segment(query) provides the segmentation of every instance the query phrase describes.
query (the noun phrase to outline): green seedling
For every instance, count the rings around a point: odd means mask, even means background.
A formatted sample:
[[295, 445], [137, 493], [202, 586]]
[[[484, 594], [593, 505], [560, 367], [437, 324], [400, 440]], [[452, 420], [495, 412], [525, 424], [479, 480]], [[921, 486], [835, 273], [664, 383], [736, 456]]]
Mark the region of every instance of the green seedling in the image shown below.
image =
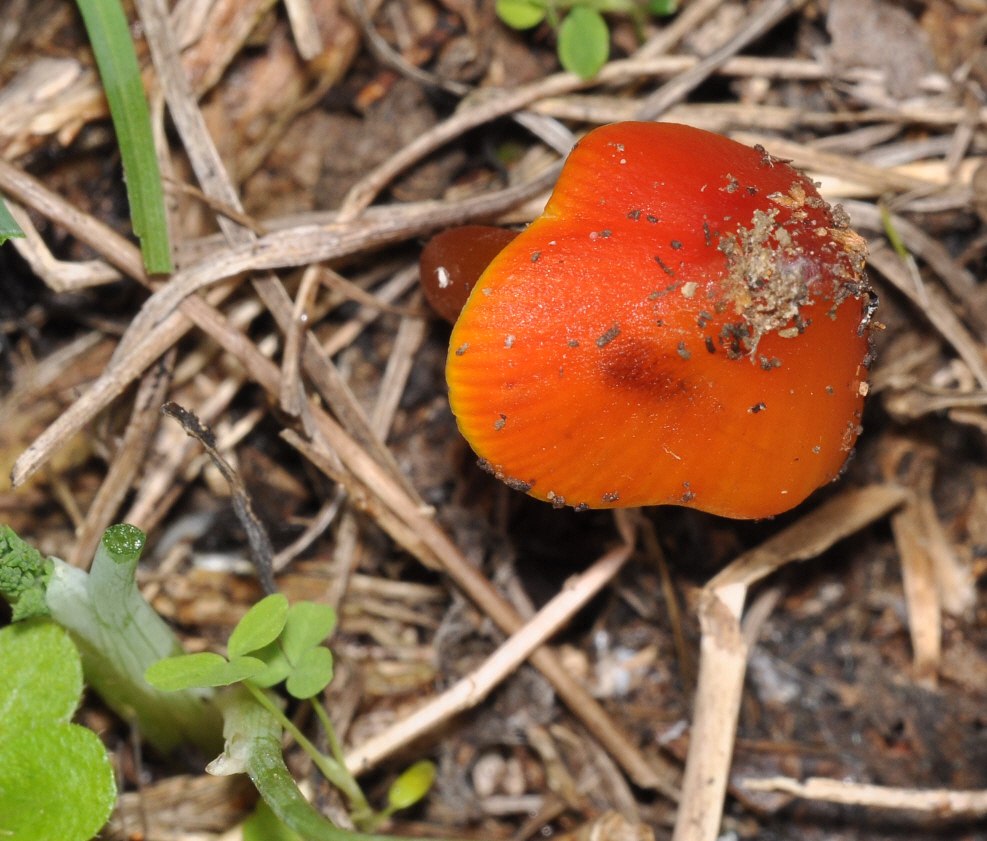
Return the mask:
[[420, 801], [425, 794], [430, 790], [435, 781], [436, 769], [435, 764], [427, 760], [420, 760], [409, 767], [393, 782], [388, 791], [388, 805], [383, 811], [384, 816], [389, 816], [397, 811], [408, 808]]
[[496, 0], [496, 11], [499, 18], [510, 27], [520, 30], [530, 29], [546, 21], [556, 31], [558, 57], [564, 69], [588, 80], [596, 75], [610, 57], [610, 33], [604, 14], [622, 14], [630, 17], [640, 32], [647, 15], [666, 16], [675, 13], [678, 5], [677, 0]]
[[140, 594], [133, 577], [144, 543], [144, 534], [131, 525], [121, 524], [106, 529], [88, 574], [56, 558], [45, 558], [6, 526], [0, 527], [0, 595], [11, 604], [14, 621], [47, 615], [67, 631], [81, 654], [85, 679], [121, 718], [137, 727], [143, 739], [165, 754], [182, 744], [191, 744], [212, 755], [222, 746], [221, 717], [208, 692], [199, 690], [168, 694], [149, 685], [143, 673], [152, 663], [183, 650], [175, 634]]
[[[372, 832], [397, 810], [410, 807], [425, 797], [434, 780], [435, 766], [426, 760], [416, 763], [396, 779], [389, 791], [387, 807], [374, 811], [355, 778], [346, 767], [343, 751], [325, 707], [317, 698], [333, 679], [333, 653], [323, 644], [336, 627], [336, 613], [331, 607], [305, 601], [291, 605], [282, 594], [269, 595], [253, 606], [238, 623], [229, 637], [226, 656], [208, 652], [168, 657], [148, 668], [145, 678], [158, 689], [169, 691], [229, 687], [220, 698], [224, 714], [225, 753], [208, 767], [213, 774], [248, 773], [272, 813], [291, 831], [306, 839], [345, 841], [355, 836], [330, 824], [307, 803], [287, 771], [281, 753], [282, 732], [287, 731], [310, 757], [318, 769], [347, 799], [353, 824], [365, 832]], [[311, 704], [326, 734], [330, 753], [321, 752], [284, 713], [276, 697], [268, 690], [282, 683], [291, 697]]]
[[0, 629], [0, 837], [6, 841], [37, 841], [42, 838], [63, 841], [86, 841], [96, 834], [110, 815], [116, 794], [113, 770], [102, 742], [91, 730], [70, 722], [80, 700], [83, 684], [81, 658], [66, 632], [50, 620], [35, 618]]

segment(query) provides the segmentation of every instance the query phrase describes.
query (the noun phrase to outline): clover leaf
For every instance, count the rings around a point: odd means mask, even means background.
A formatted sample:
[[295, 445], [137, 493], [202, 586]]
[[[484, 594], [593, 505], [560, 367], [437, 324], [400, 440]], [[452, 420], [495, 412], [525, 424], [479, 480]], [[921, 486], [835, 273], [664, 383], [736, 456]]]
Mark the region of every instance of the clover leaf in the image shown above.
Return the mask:
[[228, 643], [228, 652], [231, 658], [253, 652], [266, 646], [278, 638], [284, 628], [289, 609], [288, 602], [283, 594], [272, 594], [262, 599], [251, 607], [238, 623], [231, 634]]
[[227, 647], [228, 658], [216, 653], [206, 652], [174, 656], [157, 661], [144, 673], [148, 683], [161, 690], [172, 691], [201, 687], [226, 686], [249, 679], [256, 687], [269, 688], [285, 680], [288, 693], [299, 699], [310, 698], [322, 691], [333, 678], [333, 657], [331, 651], [320, 644], [332, 633], [336, 623], [336, 613], [330, 606], [304, 601], [290, 607], [284, 595], [276, 594], [266, 597], [250, 608], [231, 633]]
[[608, 26], [602, 15], [594, 9], [580, 6], [572, 9], [559, 26], [557, 49], [559, 59], [564, 69], [585, 79], [592, 78], [603, 66], [609, 57], [610, 45], [610, 36]]
[[256, 658], [243, 656], [228, 660], [221, 655], [209, 652], [196, 653], [165, 658], [151, 665], [145, 672], [145, 679], [157, 689], [168, 692], [196, 688], [227, 686], [249, 678], [265, 670], [265, 663]]

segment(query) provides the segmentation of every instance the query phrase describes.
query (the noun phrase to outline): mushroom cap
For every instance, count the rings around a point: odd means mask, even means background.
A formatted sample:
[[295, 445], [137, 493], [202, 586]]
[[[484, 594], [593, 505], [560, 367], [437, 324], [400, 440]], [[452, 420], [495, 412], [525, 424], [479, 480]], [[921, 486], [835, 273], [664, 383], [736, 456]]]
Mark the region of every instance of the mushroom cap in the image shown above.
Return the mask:
[[677, 504], [735, 518], [762, 518], [785, 511], [837, 476], [857, 437], [866, 385], [871, 297], [863, 272], [865, 243], [848, 228], [844, 213], [825, 204], [807, 177], [764, 152], [699, 129], [677, 124], [619, 123], [591, 131], [573, 149], [543, 214], [496, 256], [476, 284], [452, 332], [447, 370], [451, 406], [461, 430], [486, 468], [513, 487], [559, 506], [598, 508]]
[[474, 284], [495, 256], [517, 236], [517, 232], [503, 228], [481, 225], [465, 225], [448, 229], [433, 236], [426, 244], [420, 256], [420, 286], [428, 302], [435, 312], [451, 324], [456, 321]]

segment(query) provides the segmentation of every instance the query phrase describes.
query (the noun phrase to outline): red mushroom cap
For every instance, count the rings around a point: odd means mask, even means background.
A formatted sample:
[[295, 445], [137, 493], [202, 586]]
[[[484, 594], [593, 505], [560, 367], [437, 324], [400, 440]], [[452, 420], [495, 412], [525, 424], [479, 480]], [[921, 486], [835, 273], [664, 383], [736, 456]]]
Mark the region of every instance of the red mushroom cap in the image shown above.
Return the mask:
[[869, 351], [868, 326], [872, 297], [863, 274], [865, 242], [848, 228], [845, 213], [826, 204], [806, 177], [765, 152], [701, 130], [677, 124], [619, 123], [591, 131], [571, 152], [545, 212], [495, 257], [478, 282], [453, 329], [447, 369], [451, 405], [460, 428], [485, 467], [512, 486], [553, 504], [597, 508], [677, 503], [736, 518], [761, 518], [788, 510], [838, 474], [858, 435]]

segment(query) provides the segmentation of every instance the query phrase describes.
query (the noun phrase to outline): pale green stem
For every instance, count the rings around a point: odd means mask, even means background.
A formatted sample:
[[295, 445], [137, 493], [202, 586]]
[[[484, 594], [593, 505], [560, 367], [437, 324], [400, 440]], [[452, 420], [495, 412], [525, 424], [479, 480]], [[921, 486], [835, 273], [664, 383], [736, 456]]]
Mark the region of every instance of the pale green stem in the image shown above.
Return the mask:
[[124, 524], [110, 527], [103, 535], [89, 574], [56, 559], [45, 597], [53, 619], [69, 631], [82, 656], [86, 680], [123, 719], [135, 723], [144, 739], [165, 753], [187, 741], [214, 755], [221, 747], [221, 718], [206, 691], [162, 692], [150, 686], [143, 677], [147, 667], [163, 658], [183, 652], [176, 635], [140, 594], [133, 577], [144, 542], [144, 536], [137, 528]]
[[408, 841], [394, 836], [361, 833], [337, 827], [315, 810], [302, 794], [285, 766], [281, 750], [281, 730], [285, 726], [304, 748], [307, 741], [287, 720], [263, 691], [244, 683], [249, 693], [236, 688], [219, 696], [224, 716], [224, 734], [228, 743], [224, 755], [210, 766], [210, 772], [221, 774], [246, 772], [273, 813], [287, 826], [308, 841]]
[[244, 684], [256, 701], [280, 722], [282, 727], [288, 732], [309, 756], [325, 777], [342, 792], [349, 802], [354, 822], [360, 825], [373, 816], [373, 812], [356, 780], [349, 773], [343, 764], [321, 752], [294, 724], [261, 689], [245, 680]]

